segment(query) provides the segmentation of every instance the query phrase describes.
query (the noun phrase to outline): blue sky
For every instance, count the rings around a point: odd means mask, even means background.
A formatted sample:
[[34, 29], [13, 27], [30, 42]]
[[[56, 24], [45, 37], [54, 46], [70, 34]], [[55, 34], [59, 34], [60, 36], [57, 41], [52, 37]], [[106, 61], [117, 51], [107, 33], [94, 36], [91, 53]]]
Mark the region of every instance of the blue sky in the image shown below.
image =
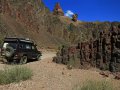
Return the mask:
[[60, 3], [62, 8], [65, 14], [66, 12], [67, 14], [68, 15], [72, 15], [70, 14], [76, 13], [80, 16], [77, 17], [79, 17], [78, 19], [82, 21], [120, 21], [120, 0], [43, 0], [43, 1], [48, 8], [52, 11], [53, 11], [54, 6], [56, 2], [59, 2]]

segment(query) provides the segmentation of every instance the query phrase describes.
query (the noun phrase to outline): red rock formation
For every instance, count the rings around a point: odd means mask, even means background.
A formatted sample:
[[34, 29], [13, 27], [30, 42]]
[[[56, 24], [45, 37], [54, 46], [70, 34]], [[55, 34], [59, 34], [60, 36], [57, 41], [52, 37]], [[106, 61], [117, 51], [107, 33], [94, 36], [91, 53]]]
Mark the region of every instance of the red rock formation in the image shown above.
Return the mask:
[[0, 14], [2, 11], [2, 1], [0, 0]]
[[19, 10], [17, 10], [16, 13], [16, 20], [18, 21], [22, 18], [21, 14]]
[[120, 80], [120, 73], [116, 73], [115, 75], [115, 79]]
[[10, 5], [7, 0], [2, 1], [4, 2], [1, 1], [2, 5], [1, 3], [2, 7], [1, 5], [2, 9], [1, 11], [6, 14], [11, 15], [11, 12]]
[[76, 22], [78, 18], [78, 15], [76, 14], [75, 13], [72, 17], [72, 21]]
[[64, 13], [59, 3], [56, 3], [55, 7], [53, 11], [53, 14], [56, 15], [64, 16]]
[[[119, 28], [120, 30], [119, 26], [117, 27], [112, 26], [112, 33], [110, 29], [109, 31], [111, 34], [110, 36], [109, 33], [103, 32], [105, 31], [101, 32], [100, 30], [99, 35], [99, 37], [94, 41], [92, 38], [90, 41], [84, 42], [79, 43], [76, 49], [73, 49], [76, 47], [72, 47], [71, 49], [70, 45], [68, 48], [69, 48], [67, 55], [66, 52], [65, 51], [67, 50], [65, 47], [62, 51], [62, 55], [66, 55], [62, 60], [59, 61], [63, 61], [66, 62], [71, 60], [72, 58], [73, 62], [77, 60], [78, 61], [79, 59], [80, 63], [79, 66], [83, 66], [81, 67], [86, 69], [89, 66], [98, 68], [102, 70], [108, 70], [112, 72], [120, 72], [120, 37]], [[100, 73], [100, 74], [105, 76], [106, 77], [110, 76], [109, 75], [108, 73]], [[116, 79], [119, 79], [120, 77], [119, 77], [120, 75], [118, 75], [117, 74]], [[63, 59], [66, 57], [68, 59]], [[61, 62], [61, 63], [65, 64], [62, 62]], [[77, 53], [75, 52], [78, 51]], [[72, 52], [72, 56], [71, 54]], [[60, 56], [62, 57], [64, 56]]]

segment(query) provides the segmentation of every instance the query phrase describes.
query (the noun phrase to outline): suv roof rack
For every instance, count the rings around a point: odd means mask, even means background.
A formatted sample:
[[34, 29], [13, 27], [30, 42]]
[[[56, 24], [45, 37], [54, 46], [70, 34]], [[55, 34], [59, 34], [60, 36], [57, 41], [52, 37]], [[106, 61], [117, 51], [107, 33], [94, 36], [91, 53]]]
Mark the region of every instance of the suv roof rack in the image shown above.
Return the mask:
[[17, 40], [24, 42], [34, 43], [33, 42], [32, 40], [28, 38], [24, 38], [14, 37], [7, 37], [3, 40], [6, 41], [19, 41]]

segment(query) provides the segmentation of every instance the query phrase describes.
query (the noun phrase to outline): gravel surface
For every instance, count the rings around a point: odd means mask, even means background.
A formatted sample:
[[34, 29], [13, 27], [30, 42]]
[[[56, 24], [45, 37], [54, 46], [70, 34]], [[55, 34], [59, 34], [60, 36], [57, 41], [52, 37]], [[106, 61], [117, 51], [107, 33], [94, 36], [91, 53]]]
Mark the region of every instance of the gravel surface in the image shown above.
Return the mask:
[[[22, 81], [18, 83], [14, 83], [6, 85], [0, 85], [0, 90], [72, 90], [72, 88], [79, 84], [80, 85], [81, 85], [87, 80], [101, 80], [105, 79], [113, 83], [115, 87], [119, 88], [119, 90], [120, 90], [120, 80], [114, 80], [112, 76], [110, 77], [105, 78], [100, 75], [98, 71], [94, 70], [84, 70], [76, 69], [68, 70], [65, 65], [57, 64], [52, 62], [52, 57], [56, 56], [55, 55], [55, 52], [45, 51], [43, 51], [43, 55], [41, 60], [39, 61], [31, 62], [21, 66], [26, 66], [33, 70], [34, 75], [31, 80], [23, 81]], [[5, 67], [13, 67], [13, 65], [10, 65], [0, 64], [0, 69], [3, 69]]]

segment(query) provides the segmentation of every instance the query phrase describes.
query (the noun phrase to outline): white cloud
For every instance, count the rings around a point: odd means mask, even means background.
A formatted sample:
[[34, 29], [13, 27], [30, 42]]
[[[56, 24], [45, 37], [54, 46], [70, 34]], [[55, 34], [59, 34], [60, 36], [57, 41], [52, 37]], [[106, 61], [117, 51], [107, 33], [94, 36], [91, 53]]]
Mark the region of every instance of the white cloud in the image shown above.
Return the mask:
[[70, 10], [67, 10], [65, 14], [65, 16], [67, 16], [71, 18], [74, 13]]

